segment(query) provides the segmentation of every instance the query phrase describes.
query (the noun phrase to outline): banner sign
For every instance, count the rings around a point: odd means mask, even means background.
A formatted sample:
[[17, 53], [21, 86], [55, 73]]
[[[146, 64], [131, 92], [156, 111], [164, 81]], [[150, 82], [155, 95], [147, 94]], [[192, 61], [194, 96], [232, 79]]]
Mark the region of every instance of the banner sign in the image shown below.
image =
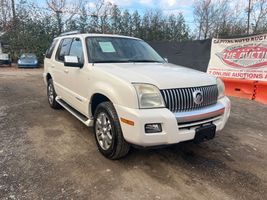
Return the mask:
[[252, 80], [267, 81], [267, 34], [263, 34], [265, 35], [260, 35], [243, 38], [227, 39], [212, 39], [211, 51], [211, 55], [210, 60], [208, 67], [207, 72], [218, 77], [232, 78]]

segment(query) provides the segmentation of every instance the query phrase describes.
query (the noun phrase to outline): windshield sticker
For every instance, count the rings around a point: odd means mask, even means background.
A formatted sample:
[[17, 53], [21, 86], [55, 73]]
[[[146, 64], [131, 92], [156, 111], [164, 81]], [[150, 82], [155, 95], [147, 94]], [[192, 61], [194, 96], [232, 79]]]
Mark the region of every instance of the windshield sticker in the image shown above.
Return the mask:
[[111, 42], [99, 42], [99, 44], [101, 48], [102, 52], [107, 53], [112, 53], [116, 52], [116, 51], [113, 46]]

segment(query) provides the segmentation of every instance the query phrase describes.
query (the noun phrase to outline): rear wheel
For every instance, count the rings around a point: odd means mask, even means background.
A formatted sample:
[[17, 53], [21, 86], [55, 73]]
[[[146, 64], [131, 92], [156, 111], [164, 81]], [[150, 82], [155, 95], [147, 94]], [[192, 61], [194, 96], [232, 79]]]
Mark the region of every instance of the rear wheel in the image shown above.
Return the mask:
[[51, 108], [52, 107], [54, 109], [60, 109], [61, 107], [61, 106], [56, 100], [57, 95], [54, 89], [53, 83], [52, 79], [49, 79], [47, 85], [47, 92], [48, 102]]
[[100, 104], [99, 104], [96, 110], [94, 117], [94, 130], [96, 142], [99, 150], [104, 156], [110, 159], [118, 159], [124, 156], [128, 153], [130, 148], [130, 144], [126, 142], [123, 136], [121, 128], [117, 114], [115, 109], [112, 103], [110, 102], [104, 102]]

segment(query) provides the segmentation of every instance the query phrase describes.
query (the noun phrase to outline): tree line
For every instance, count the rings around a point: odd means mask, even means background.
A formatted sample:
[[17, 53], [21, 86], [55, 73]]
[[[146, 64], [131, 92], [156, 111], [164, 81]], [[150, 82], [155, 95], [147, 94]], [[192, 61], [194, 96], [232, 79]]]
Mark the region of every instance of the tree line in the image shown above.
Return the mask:
[[41, 58], [43, 54], [50, 44], [53, 38], [66, 31], [80, 30], [80, 32], [120, 34], [141, 38], [147, 41], [183, 41], [197, 39], [205, 39], [215, 37], [227, 37], [266, 32], [267, 26], [267, 0], [243, 0], [250, 2], [248, 9], [240, 9], [240, 1], [220, 0], [195, 0], [193, 5], [194, 13], [194, 23], [189, 25], [182, 13], [172, 14], [166, 14], [161, 10], [148, 10], [142, 14], [137, 11], [131, 12], [107, 1], [103, 0], [97, 0], [93, 2], [86, 0], [46, 0], [44, 4], [27, 0], [0, 0], [0, 42], [6, 44], [6, 51], [10, 52], [15, 60], [22, 52], [34, 52]]

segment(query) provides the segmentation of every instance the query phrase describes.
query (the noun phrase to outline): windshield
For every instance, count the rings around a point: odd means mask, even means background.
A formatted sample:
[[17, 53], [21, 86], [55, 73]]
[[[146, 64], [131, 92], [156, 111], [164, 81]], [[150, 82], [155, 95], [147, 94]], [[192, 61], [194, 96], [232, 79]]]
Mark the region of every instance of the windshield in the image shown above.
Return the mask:
[[145, 42], [141, 40], [135, 39], [126, 38], [112, 37], [87, 37], [86, 42], [87, 42], [88, 54], [90, 62], [95, 63], [108, 63], [113, 62], [111, 63], [130, 62], [165, 62], [161, 56], [151, 47]]
[[32, 53], [28, 53], [30, 54], [22, 54], [20, 58], [22, 59], [26, 58], [30, 58], [33, 59], [34, 58], [35, 60], [36, 56], [36, 55]]

